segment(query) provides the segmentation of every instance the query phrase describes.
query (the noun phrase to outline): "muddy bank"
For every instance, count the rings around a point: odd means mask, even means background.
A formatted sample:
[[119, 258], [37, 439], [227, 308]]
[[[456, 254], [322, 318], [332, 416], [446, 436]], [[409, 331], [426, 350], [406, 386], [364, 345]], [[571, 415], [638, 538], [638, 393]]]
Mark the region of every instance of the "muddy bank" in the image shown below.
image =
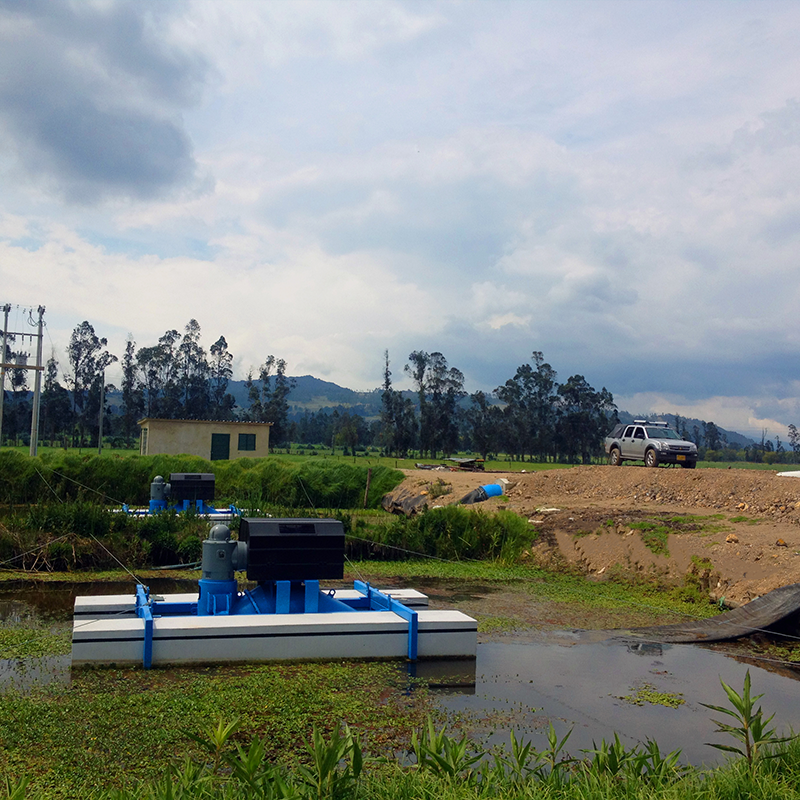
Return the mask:
[[578, 568], [586, 575], [601, 580], [618, 570], [644, 576], [650, 575], [679, 584], [690, 573], [713, 599], [737, 605], [782, 586], [800, 581], [800, 478], [780, 477], [774, 472], [740, 469], [649, 469], [631, 464], [620, 467], [586, 466], [532, 473], [474, 473], [410, 470], [401, 488], [407, 492], [430, 492], [429, 507], [456, 502], [477, 486], [504, 478], [510, 481], [503, 496], [490, 498], [479, 506], [487, 511], [503, 506], [527, 517], [539, 532], [539, 540], [527, 558], [550, 568], [563, 564]]

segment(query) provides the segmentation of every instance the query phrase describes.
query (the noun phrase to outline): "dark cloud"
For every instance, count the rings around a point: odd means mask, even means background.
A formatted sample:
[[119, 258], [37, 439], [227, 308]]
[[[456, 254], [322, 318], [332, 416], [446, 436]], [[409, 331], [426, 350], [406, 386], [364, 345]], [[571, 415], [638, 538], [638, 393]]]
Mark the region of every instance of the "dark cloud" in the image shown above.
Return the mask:
[[162, 15], [180, 9], [180, 4], [158, 5], [146, 2], [117, 2], [102, 6], [48, 2], [0, 2], [0, 68], [5, 78], [0, 83], [0, 126], [27, 171], [69, 199], [87, 203], [106, 197], [155, 198], [187, 184], [196, 173], [191, 142], [178, 118], [181, 110], [196, 101], [208, 68], [200, 57], [169, 46], [158, 37], [167, 25]]

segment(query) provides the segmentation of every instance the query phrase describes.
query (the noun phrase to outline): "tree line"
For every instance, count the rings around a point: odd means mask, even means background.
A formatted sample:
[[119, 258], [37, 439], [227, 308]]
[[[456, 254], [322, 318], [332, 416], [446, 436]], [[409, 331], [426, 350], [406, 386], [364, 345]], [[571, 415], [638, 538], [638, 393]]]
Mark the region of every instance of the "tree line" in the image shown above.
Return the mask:
[[[63, 369], [53, 353], [44, 367], [40, 405], [40, 435], [43, 440], [65, 446], [84, 446], [96, 443], [100, 428], [100, 410], [103, 403], [104, 431], [130, 448], [139, 435], [138, 421], [144, 417], [183, 419], [273, 421], [271, 436], [279, 443], [288, 437], [288, 396], [294, 384], [286, 374], [286, 360], [269, 355], [256, 371], [250, 370], [247, 377], [248, 408], [238, 408], [228, 388], [232, 375], [233, 356], [223, 335], [206, 351], [200, 342], [201, 330], [198, 322], [192, 318], [181, 333], [176, 329], [166, 331], [155, 344], [138, 347], [130, 336], [121, 359], [107, 350], [107, 339], [99, 336], [88, 321], [81, 322], [73, 331], [66, 349], [67, 359]], [[32, 401], [24, 370], [11, 370], [11, 402], [4, 417], [4, 433], [15, 437], [28, 434]], [[120, 389], [105, 380], [106, 369], [119, 361], [122, 376]], [[112, 407], [108, 400], [118, 391], [120, 399], [119, 407]], [[9, 362], [16, 355], [8, 345]]]
[[516, 460], [587, 462], [603, 454], [603, 438], [618, 418], [612, 394], [604, 387], [599, 391], [593, 388], [582, 375], [573, 375], [563, 383], [557, 382], [557, 374], [540, 351], [533, 351], [531, 362], [519, 366], [514, 375], [488, 395], [480, 390], [466, 397], [463, 373], [449, 364], [440, 352], [413, 351], [403, 371], [413, 379], [416, 402], [393, 388], [388, 352], [385, 353], [381, 416], [379, 433], [381, 445], [387, 453], [401, 457], [413, 450], [432, 459], [466, 449], [484, 456], [501, 451]]
[[[40, 413], [40, 436], [45, 441], [65, 446], [95, 445], [99, 431], [100, 403], [104, 403], [104, 433], [120, 446], [132, 447], [139, 435], [138, 421], [144, 417], [273, 422], [271, 441], [278, 446], [288, 443], [339, 446], [352, 453], [370, 446], [394, 457], [416, 456], [434, 459], [467, 450], [485, 458], [501, 451], [513, 460], [584, 462], [603, 457], [603, 438], [619, 418], [612, 394], [604, 387], [597, 391], [578, 373], [562, 383], [541, 351], [533, 351], [531, 359], [491, 393], [464, 391], [464, 375], [439, 352], [412, 351], [402, 369], [414, 388], [404, 392], [394, 388], [388, 350], [385, 354], [379, 415], [365, 416], [364, 409], [341, 407], [314, 412], [290, 410], [289, 399], [295, 384], [284, 359], [270, 355], [246, 376], [246, 407], [239, 407], [229, 389], [234, 359], [223, 334], [206, 350], [201, 343], [201, 325], [192, 318], [181, 331], [169, 329], [155, 343], [139, 346], [130, 336], [121, 359], [108, 351], [107, 339], [99, 336], [87, 320], [74, 327], [62, 368], [53, 353], [44, 367]], [[785, 445], [779, 436], [744, 448], [734, 448], [713, 421], [690, 425], [678, 415], [674, 426], [681, 436], [698, 444], [703, 459], [776, 463], [800, 463], [800, 432], [790, 424]], [[15, 438], [29, 434], [31, 400], [26, 370], [8, 369], [3, 434]], [[105, 371], [119, 360], [122, 378], [119, 388], [105, 381]], [[5, 363], [15, 362], [14, 337], [9, 335]], [[118, 403], [108, 403], [116, 392]]]

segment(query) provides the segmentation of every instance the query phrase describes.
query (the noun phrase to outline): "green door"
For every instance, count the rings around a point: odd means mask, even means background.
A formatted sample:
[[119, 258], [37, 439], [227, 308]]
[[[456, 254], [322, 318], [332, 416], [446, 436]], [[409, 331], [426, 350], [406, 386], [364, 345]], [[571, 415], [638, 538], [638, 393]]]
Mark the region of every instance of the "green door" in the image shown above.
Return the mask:
[[212, 433], [210, 460], [228, 460], [230, 452], [230, 434], [224, 434]]

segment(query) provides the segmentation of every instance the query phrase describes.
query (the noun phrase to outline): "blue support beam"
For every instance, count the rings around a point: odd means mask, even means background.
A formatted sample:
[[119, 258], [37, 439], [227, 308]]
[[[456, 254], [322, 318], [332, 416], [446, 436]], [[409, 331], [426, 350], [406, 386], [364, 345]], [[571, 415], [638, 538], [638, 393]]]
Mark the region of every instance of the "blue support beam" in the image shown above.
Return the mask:
[[418, 649], [418, 615], [416, 611], [406, 606], [385, 593], [371, 587], [368, 583], [356, 580], [353, 587], [367, 597], [370, 609], [391, 611], [408, 622], [408, 646], [407, 651], [409, 660], [416, 661]]
[[278, 614], [286, 614], [290, 613], [291, 585], [291, 581], [275, 580], [276, 599], [275, 612]]
[[150, 669], [152, 662], [153, 628], [153, 618], [149, 593], [149, 589], [141, 584], [137, 584], [136, 591], [136, 610], [137, 616], [143, 620], [144, 624], [143, 659], [143, 669]]
[[304, 607], [304, 613], [317, 613], [319, 610], [319, 597], [320, 593], [318, 580], [305, 580]]

